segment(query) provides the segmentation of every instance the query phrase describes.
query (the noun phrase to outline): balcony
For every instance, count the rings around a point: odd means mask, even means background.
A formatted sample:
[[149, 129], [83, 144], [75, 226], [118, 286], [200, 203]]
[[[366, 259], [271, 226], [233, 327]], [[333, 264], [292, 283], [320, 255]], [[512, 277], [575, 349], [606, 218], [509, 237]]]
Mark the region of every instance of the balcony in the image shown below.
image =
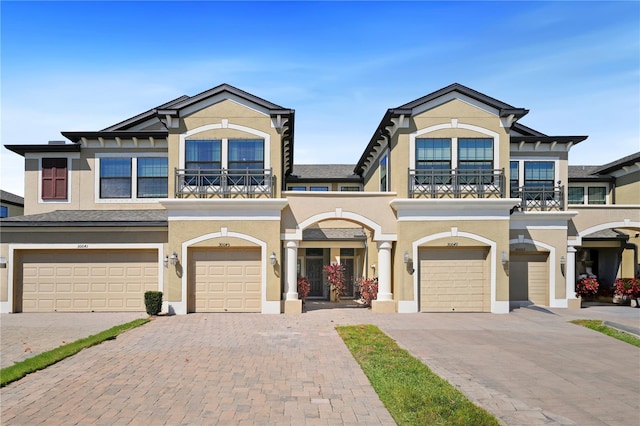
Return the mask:
[[187, 198], [191, 197], [202, 198], [274, 198], [275, 177], [270, 169], [232, 170], [224, 169], [175, 169], [175, 198]]
[[409, 169], [409, 198], [504, 198], [505, 192], [505, 174], [504, 169], [447, 169], [435, 170]]
[[564, 211], [564, 186], [550, 187], [528, 187], [515, 187], [511, 189], [511, 198], [522, 198], [521, 210], [526, 211]]

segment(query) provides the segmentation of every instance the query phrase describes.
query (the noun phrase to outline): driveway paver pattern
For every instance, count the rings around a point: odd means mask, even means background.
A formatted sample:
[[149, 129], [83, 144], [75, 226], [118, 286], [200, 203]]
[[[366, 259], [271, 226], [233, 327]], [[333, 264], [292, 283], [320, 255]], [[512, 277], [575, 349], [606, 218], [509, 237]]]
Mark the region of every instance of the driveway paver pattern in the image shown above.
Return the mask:
[[336, 325], [370, 323], [377, 325], [437, 373], [508, 425], [623, 425], [640, 424], [640, 352], [639, 348], [566, 322], [571, 318], [596, 318], [640, 326], [640, 309], [612, 310], [594, 308], [577, 311], [533, 308], [520, 308], [507, 315], [475, 314], [374, 314], [365, 309], [335, 309], [311, 311], [302, 315], [204, 314], [155, 318], [151, 323], [128, 332], [1, 389], [1, 424], [222, 424], [395, 424], [334, 329]]

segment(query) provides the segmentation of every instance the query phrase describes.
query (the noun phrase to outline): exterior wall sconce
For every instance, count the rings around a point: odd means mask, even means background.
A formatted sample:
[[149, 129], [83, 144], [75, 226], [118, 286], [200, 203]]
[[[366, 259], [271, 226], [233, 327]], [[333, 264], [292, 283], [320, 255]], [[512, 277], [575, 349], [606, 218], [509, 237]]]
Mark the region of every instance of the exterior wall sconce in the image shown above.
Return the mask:
[[270, 260], [271, 265], [275, 265], [277, 261], [276, 255], [273, 251], [269, 258]]
[[169, 256], [165, 256], [163, 260], [164, 267], [167, 268], [168, 266], [169, 260]]
[[6, 257], [0, 257], [0, 268], [7, 268], [7, 261]]
[[410, 259], [409, 256], [409, 254], [407, 250], [406, 252], [405, 250], [403, 259], [405, 264], [408, 264]]
[[561, 256], [560, 259], [560, 264], [564, 266], [565, 264], [566, 266], [566, 258], [565, 256]]
[[508, 262], [508, 260], [507, 255], [505, 251], [502, 251], [501, 256], [501, 261], [502, 265], [506, 265]]
[[174, 251], [170, 257], [169, 256], [169, 261], [172, 266], [175, 266], [178, 261], [178, 254]]

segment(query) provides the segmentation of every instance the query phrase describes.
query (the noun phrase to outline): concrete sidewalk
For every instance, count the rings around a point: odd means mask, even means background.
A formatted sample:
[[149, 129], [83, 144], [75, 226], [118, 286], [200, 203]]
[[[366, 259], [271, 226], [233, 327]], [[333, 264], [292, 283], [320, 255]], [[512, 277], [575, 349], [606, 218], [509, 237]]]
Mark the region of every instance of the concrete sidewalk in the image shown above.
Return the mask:
[[508, 425], [568, 424], [591, 425], [627, 425], [640, 423], [640, 349], [571, 323], [567, 319], [596, 317], [631, 324], [640, 321], [640, 309], [609, 311], [601, 309], [574, 311], [530, 307], [518, 309], [508, 315], [446, 313], [442, 314], [374, 314], [366, 309], [342, 309], [314, 310], [299, 316], [243, 314], [199, 314], [158, 318], [143, 327], [126, 332], [113, 341], [105, 342], [2, 389], [2, 424], [270, 424], [395, 424], [335, 331], [335, 325], [375, 323], [436, 372]]

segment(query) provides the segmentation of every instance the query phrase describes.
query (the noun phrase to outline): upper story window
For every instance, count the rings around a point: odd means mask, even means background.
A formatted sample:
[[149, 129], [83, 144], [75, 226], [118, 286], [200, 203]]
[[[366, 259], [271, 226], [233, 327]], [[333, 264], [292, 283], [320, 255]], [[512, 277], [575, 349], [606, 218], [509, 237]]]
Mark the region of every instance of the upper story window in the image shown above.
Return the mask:
[[340, 186], [340, 191], [347, 192], [357, 192], [361, 191], [360, 186]]
[[419, 138], [421, 139], [416, 139], [416, 169], [427, 170], [447, 170], [452, 168], [451, 163], [451, 139], [440, 138], [436, 139], [432, 138], [428, 139]]
[[99, 180], [98, 189], [99, 199], [105, 200], [110, 199], [129, 199], [134, 200], [139, 199], [166, 198], [168, 194], [168, 159], [164, 157], [141, 156], [135, 157], [121, 156], [123, 157], [99, 157]]
[[388, 175], [389, 171], [388, 164], [388, 154], [384, 154], [379, 162], [380, 178], [380, 192], [386, 192], [389, 190], [388, 185]]
[[568, 189], [568, 203], [578, 205], [584, 204], [597, 205], [602, 205], [607, 204], [607, 186], [594, 186], [582, 185], [580, 186], [570, 186]]
[[306, 191], [306, 186], [288, 186], [287, 190], [292, 191]]
[[163, 158], [143, 157], [137, 159], [137, 198], [166, 198], [168, 195], [168, 158]]
[[528, 189], [552, 189], [555, 185], [555, 162], [551, 161], [524, 161], [524, 186]]
[[519, 197], [518, 193], [519, 181], [519, 161], [510, 161], [510, 197], [515, 198]]
[[493, 170], [493, 165], [494, 154], [493, 151], [493, 139], [489, 138], [460, 138], [458, 141], [458, 168], [466, 170]]
[[322, 192], [327, 191], [329, 190], [328, 186], [310, 186], [310, 191]]
[[42, 200], [67, 200], [68, 176], [67, 158], [42, 158], [42, 180], [41, 184], [42, 190]]
[[131, 198], [132, 176], [131, 158], [100, 158], [100, 198]]
[[219, 170], [222, 168], [221, 153], [221, 140], [187, 140], [186, 145], [185, 168], [191, 170]]
[[6, 206], [0, 206], [0, 218], [4, 218], [8, 217], [8, 207]]

